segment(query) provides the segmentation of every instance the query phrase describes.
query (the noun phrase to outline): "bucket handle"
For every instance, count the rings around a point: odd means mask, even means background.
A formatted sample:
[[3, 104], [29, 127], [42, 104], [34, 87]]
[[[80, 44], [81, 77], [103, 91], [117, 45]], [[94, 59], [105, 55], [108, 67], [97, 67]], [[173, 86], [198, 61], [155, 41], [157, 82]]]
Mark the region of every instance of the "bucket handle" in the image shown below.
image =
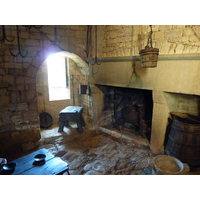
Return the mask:
[[145, 48], [149, 48], [149, 43], [150, 45], [150, 47], [153, 48], [152, 45], [152, 36], [153, 32], [152, 29], [152, 25], [148, 25], [150, 26], [150, 31], [148, 37], [147, 44]]

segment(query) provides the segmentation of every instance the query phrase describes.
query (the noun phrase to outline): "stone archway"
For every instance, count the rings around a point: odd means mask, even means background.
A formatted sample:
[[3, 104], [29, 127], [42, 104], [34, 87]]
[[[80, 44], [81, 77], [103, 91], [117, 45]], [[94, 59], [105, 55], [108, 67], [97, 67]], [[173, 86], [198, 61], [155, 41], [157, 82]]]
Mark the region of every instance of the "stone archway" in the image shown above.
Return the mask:
[[[37, 102], [38, 104], [38, 117], [42, 112], [46, 112], [52, 115], [54, 120], [53, 121], [53, 125], [57, 125], [58, 123], [58, 115], [60, 111], [61, 110], [67, 106], [75, 104], [74, 103], [74, 99], [69, 99], [57, 101], [49, 101], [48, 87], [47, 74], [47, 65], [46, 60], [50, 55], [55, 54], [60, 54], [65, 57], [68, 58], [70, 65], [68, 65], [73, 67], [73, 73], [74, 73], [78, 76], [87, 76], [89, 73], [89, 67], [87, 63], [81, 58], [77, 55], [73, 53], [65, 51], [57, 51], [57, 48], [54, 47], [46, 49], [43, 53], [45, 59], [39, 61], [41, 62], [40, 66], [38, 69], [36, 77]], [[76, 91], [74, 96], [73, 94], [73, 98], [75, 98], [76, 105], [80, 105], [80, 96], [78, 96], [77, 91], [78, 87], [74, 83]], [[87, 105], [86, 105], [82, 105], [80, 106], [87, 107]], [[87, 97], [83, 97], [86, 98], [87, 100]], [[87, 110], [87, 108], [84, 109]]]
[[60, 50], [59, 48], [54, 45], [49, 45], [51, 46], [45, 47], [40, 51], [39, 52], [33, 59], [28, 68], [26, 74], [27, 77], [36, 77], [37, 73], [37, 72], [42, 64], [48, 57], [50, 55], [56, 53], [62, 53], [67, 57], [71, 58], [77, 65], [77, 66], [80, 70], [80, 72], [84, 75], [88, 75], [89, 71], [89, 67], [87, 63], [80, 57], [74, 53], [67, 51]]

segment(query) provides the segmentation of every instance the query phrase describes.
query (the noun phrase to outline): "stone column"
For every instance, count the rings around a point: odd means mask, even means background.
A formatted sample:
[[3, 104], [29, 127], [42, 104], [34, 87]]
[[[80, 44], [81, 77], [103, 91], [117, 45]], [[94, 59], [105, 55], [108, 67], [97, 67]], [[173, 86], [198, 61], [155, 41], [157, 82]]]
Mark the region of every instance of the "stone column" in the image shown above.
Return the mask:
[[153, 91], [153, 110], [152, 123], [151, 136], [150, 147], [154, 154], [164, 154], [164, 142], [167, 125], [169, 115], [169, 111], [170, 112], [168, 107], [164, 96], [164, 92], [160, 91]]

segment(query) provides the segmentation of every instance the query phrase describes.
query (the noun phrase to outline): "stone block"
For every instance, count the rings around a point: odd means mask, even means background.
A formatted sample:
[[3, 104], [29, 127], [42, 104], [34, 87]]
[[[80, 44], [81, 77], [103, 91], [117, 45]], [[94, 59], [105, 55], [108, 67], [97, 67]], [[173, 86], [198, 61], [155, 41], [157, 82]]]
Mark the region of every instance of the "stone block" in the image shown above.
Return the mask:
[[160, 40], [164, 39], [164, 31], [160, 31], [153, 33], [153, 34], [152, 36], [154, 40]]
[[166, 41], [162, 43], [160, 50], [160, 54], [166, 54], [170, 51], [169, 50], [171, 44]]
[[191, 35], [190, 37], [189, 35], [188, 41], [189, 41], [194, 43], [199, 41], [199, 38], [195, 35]]
[[73, 38], [75, 33], [73, 30], [66, 30], [66, 37], [71, 38]]
[[184, 46], [183, 44], [178, 44], [175, 49], [175, 53], [180, 54], [183, 52]]
[[19, 100], [19, 95], [17, 91], [13, 90], [15, 91], [10, 91], [10, 101], [11, 103], [15, 103], [19, 102], [20, 98]]
[[191, 51], [190, 49], [190, 53], [197, 53], [198, 47], [196, 46], [192, 46]]
[[33, 39], [26, 39], [25, 42], [24, 42], [27, 47], [29, 46], [33, 46], [40, 45], [40, 44], [39, 40]]
[[76, 38], [80, 38], [85, 39], [87, 37], [86, 32], [87, 31], [81, 30], [75, 32], [75, 36]]
[[[172, 25], [159, 25], [159, 30], [164, 30], [164, 31], [172, 29]], [[152, 28], [153, 30], [153, 25]]]
[[39, 55], [35, 57], [33, 61], [32, 59], [31, 62], [30, 62], [32, 66], [38, 67], [39, 68], [41, 63], [42, 63], [43, 60], [41, 59], [43, 59], [41, 55], [40, 57]]
[[0, 106], [2, 106], [9, 105], [10, 101], [10, 97], [8, 96], [0, 96]]
[[25, 88], [24, 84], [16, 84], [16, 89], [21, 91], [22, 90], [26, 89]]
[[30, 142], [26, 143], [23, 143], [22, 146], [23, 151], [27, 151], [35, 148], [35, 146], [34, 142]]
[[17, 115], [13, 115], [12, 114], [11, 119], [14, 124], [18, 124], [23, 122], [24, 120], [22, 114], [21, 115], [19, 114]]
[[200, 47], [198, 47], [196, 51], [196, 53], [200, 53]]
[[57, 34], [60, 36], [64, 36], [65, 38], [65, 29], [60, 27], [61, 26], [57, 26]]
[[0, 88], [7, 88], [9, 85], [9, 83], [1, 82], [0, 83]]
[[165, 38], [179, 37], [183, 36], [182, 35], [182, 31], [180, 30], [173, 30], [165, 32], [164, 36], [165, 34]]
[[6, 75], [4, 76], [3, 77], [3, 81], [6, 83], [8, 83], [12, 85], [14, 82], [14, 76], [10, 75]]
[[17, 110], [18, 111], [28, 111], [28, 106], [26, 102], [22, 103], [18, 103]]
[[0, 68], [0, 73], [1, 75], [5, 75], [5, 73], [6, 73], [4, 68]]
[[0, 88], [0, 96], [2, 96], [6, 95], [7, 91], [7, 89], [5, 88]]
[[38, 119], [39, 113], [38, 115], [38, 110], [34, 109], [36, 110], [32, 110], [29, 112], [25, 112], [24, 110], [23, 115], [26, 120], [33, 120], [33, 121], [37, 119]]
[[25, 84], [33, 83], [37, 83], [36, 82], [35, 78], [27, 77], [25, 77]]
[[192, 45], [185, 45], [184, 50], [183, 48], [183, 53], [190, 53], [191, 48], [192, 50]]
[[9, 106], [9, 110], [12, 112], [17, 110], [17, 103], [10, 103]]
[[38, 69], [36, 67], [32, 66], [30, 66], [27, 71], [27, 74], [25, 74], [29, 77], [36, 77], [36, 76]]
[[193, 30], [191, 28], [187, 28], [183, 30], [183, 36], [186, 36], [188, 39], [189, 36], [193, 36], [194, 34]]
[[16, 83], [19, 84], [17, 83], [24, 84], [25, 80], [25, 77], [21, 76], [16, 78]]
[[38, 104], [35, 100], [34, 102], [30, 102], [29, 105], [29, 109], [32, 110], [36, 109], [38, 106]]
[[[4, 123], [4, 124], [0, 126], [0, 135], [4, 132], [10, 131], [15, 129], [15, 127], [13, 123]], [[2, 141], [1, 139], [0, 141]]]
[[162, 91], [153, 91], [153, 102], [156, 103], [161, 104], [165, 103], [165, 100], [164, 95]]
[[170, 45], [169, 49], [168, 54], [175, 54], [175, 50], [177, 45], [174, 43], [170, 44]]
[[20, 139], [21, 135], [19, 131], [15, 131], [11, 133], [12, 139], [16, 141], [20, 141]]
[[84, 27], [80, 25], [70, 25], [70, 29], [73, 30], [84, 30]]
[[29, 32], [23, 31], [21, 31], [20, 34], [20, 38], [28, 39], [30, 36]]
[[36, 98], [36, 91], [32, 90], [33, 91], [26, 91], [26, 98], [28, 101], [33, 100]]
[[50, 34], [54, 34], [54, 28], [55, 27], [51, 26], [44, 25], [42, 28], [42, 32]]
[[[6, 124], [11, 123], [10, 116], [13, 114], [9, 111], [5, 111], [1, 116], [2, 120], [1, 120], [3, 124]], [[7, 109], [6, 108], [6, 110], [7, 110]]]

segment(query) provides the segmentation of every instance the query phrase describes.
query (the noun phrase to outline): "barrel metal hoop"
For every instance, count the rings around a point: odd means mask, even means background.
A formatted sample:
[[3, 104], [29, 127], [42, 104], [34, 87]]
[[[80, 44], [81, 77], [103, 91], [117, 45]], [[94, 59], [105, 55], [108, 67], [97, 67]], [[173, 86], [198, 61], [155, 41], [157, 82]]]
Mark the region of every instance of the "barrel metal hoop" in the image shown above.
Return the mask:
[[180, 145], [184, 145], [190, 147], [190, 146], [193, 147], [200, 147], [200, 144], [198, 145], [191, 144], [191, 145], [181, 142], [177, 141], [176, 139], [176, 141], [170, 136], [172, 135], [169, 135], [169, 139], [173, 142]]

